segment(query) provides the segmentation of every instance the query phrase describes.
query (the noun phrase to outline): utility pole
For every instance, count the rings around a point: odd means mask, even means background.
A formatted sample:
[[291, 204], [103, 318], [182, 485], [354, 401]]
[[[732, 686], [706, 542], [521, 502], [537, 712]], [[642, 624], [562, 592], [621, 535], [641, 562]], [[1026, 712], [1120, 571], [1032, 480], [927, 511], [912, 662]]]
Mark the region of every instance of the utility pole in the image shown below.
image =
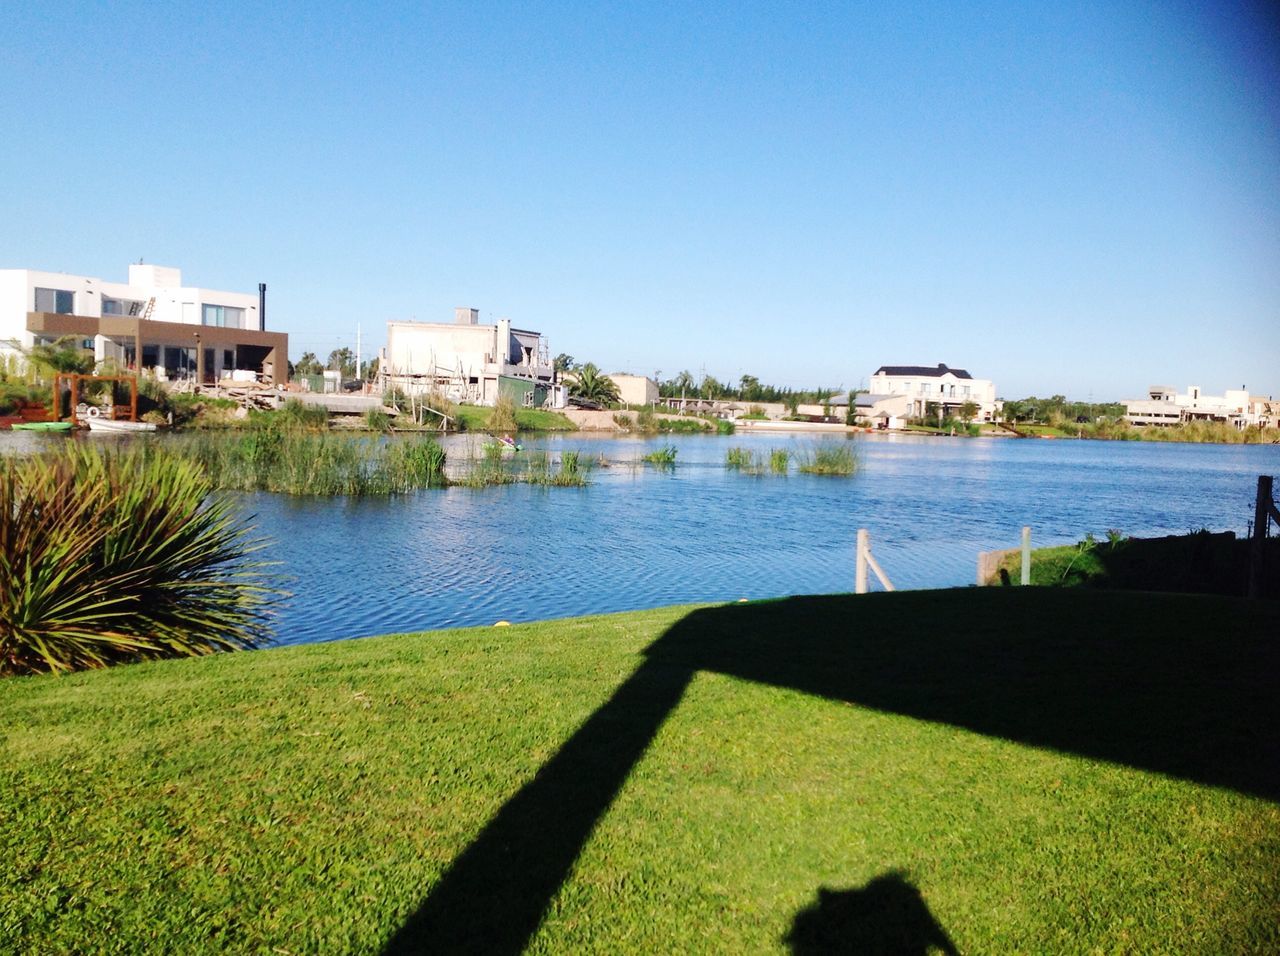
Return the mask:
[[356, 347], [356, 378], [363, 383], [364, 377], [361, 368], [361, 326], [359, 322], [357, 324]]

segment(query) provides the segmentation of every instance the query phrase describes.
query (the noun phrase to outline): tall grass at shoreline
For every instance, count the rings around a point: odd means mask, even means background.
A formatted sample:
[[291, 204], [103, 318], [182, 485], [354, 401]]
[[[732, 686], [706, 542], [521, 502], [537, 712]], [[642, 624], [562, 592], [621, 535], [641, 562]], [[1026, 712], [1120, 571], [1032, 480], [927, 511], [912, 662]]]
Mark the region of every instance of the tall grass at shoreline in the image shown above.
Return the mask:
[[207, 654], [219, 650], [255, 647], [270, 638], [266, 612], [273, 593], [264, 583], [263, 566], [250, 558], [258, 545], [249, 539], [228, 503], [210, 495], [214, 484], [195, 462], [146, 445], [123, 449], [70, 443], [49, 454], [0, 460], [0, 674], [79, 670], [125, 661]]
[[199, 434], [167, 443], [166, 450], [192, 459], [205, 469], [214, 487], [242, 491], [266, 491], [297, 495], [334, 496], [388, 496], [447, 484], [444, 471], [446, 456], [440, 444], [428, 436], [385, 439], [283, 428], [259, 428], [234, 436]]

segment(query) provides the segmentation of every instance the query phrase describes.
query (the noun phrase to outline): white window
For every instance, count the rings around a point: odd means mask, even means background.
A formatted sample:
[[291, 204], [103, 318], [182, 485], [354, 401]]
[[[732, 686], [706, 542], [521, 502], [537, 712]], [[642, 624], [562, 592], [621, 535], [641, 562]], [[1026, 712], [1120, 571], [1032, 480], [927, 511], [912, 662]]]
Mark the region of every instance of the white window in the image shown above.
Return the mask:
[[35, 288], [34, 311], [67, 315], [74, 314], [74, 293], [70, 291], [41, 288]]
[[202, 324], [207, 326], [243, 328], [243, 321], [244, 309], [240, 308], [206, 304], [203, 308], [202, 317]]

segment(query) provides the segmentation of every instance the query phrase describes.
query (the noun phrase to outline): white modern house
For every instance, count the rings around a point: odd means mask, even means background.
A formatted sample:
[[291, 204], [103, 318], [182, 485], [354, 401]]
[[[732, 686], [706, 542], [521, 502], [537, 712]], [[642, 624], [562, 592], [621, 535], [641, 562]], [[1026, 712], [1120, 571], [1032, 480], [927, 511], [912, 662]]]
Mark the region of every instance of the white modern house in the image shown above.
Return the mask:
[[978, 410], [974, 420], [990, 422], [998, 420], [1004, 404], [997, 399], [993, 381], [973, 378], [968, 371], [940, 364], [936, 366], [880, 366], [869, 380], [868, 395], [876, 398], [894, 396], [907, 399], [905, 417], [925, 417], [931, 406], [935, 409], [940, 406], [947, 415], [958, 414], [966, 402], [972, 402]]
[[493, 407], [502, 393], [511, 397], [518, 407], [563, 407], [565, 387], [557, 385], [545, 338], [538, 332], [513, 328], [510, 319], [499, 319], [495, 324], [481, 324], [478, 309], [458, 307], [454, 323], [387, 322], [387, 344], [380, 354], [380, 383], [384, 390], [395, 388], [419, 394], [437, 391], [456, 402]]
[[126, 369], [153, 371], [161, 379], [195, 379], [209, 384], [224, 379], [259, 379], [273, 384], [287, 381], [287, 335], [265, 330], [265, 283], [259, 286], [258, 294], [214, 290], [184, 285], [179, 268], [130, 263], [127, 282], [113, 282], [94, 277], [25, 269], [0, 269], [0, 357], [19, 356], [32, 347], [72, 335], [99, 363], [109, 359]]
[[1181, 394], [1170, 386], [1156, 385], [1148, 388], [1148, 398], [1126, 400], [1126, 421], [1136, 426], [1168, 426], [1194, 421], [1210, 421], [1229, 424], [1241, 430], [1251, 425], [1266, 427], [1276, 424], [1278, 407], [1270, 396], [1253, 396], [1244, 388], [1228, 390], [1221, 396], [1206, 395], [1199, 386], [1191, 385]]

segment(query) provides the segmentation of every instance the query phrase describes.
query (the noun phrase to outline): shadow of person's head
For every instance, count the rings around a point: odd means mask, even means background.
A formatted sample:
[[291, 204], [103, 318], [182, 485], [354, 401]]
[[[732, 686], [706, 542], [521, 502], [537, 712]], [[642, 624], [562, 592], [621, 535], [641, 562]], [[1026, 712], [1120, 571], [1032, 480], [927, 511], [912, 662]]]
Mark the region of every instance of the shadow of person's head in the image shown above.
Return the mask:
[[836, 890], [820, 887], [815, 902], [798, 912], [785, 941], [796, 956], [816, 956], [820, 954], [846, 954], [898, 956], [926, 956], [932, 949], [947, 954], [958, 954], [947, 934], [931, 913], [920, 892], [902, 873], [894, 871], [879, 876], [858, 889]]

